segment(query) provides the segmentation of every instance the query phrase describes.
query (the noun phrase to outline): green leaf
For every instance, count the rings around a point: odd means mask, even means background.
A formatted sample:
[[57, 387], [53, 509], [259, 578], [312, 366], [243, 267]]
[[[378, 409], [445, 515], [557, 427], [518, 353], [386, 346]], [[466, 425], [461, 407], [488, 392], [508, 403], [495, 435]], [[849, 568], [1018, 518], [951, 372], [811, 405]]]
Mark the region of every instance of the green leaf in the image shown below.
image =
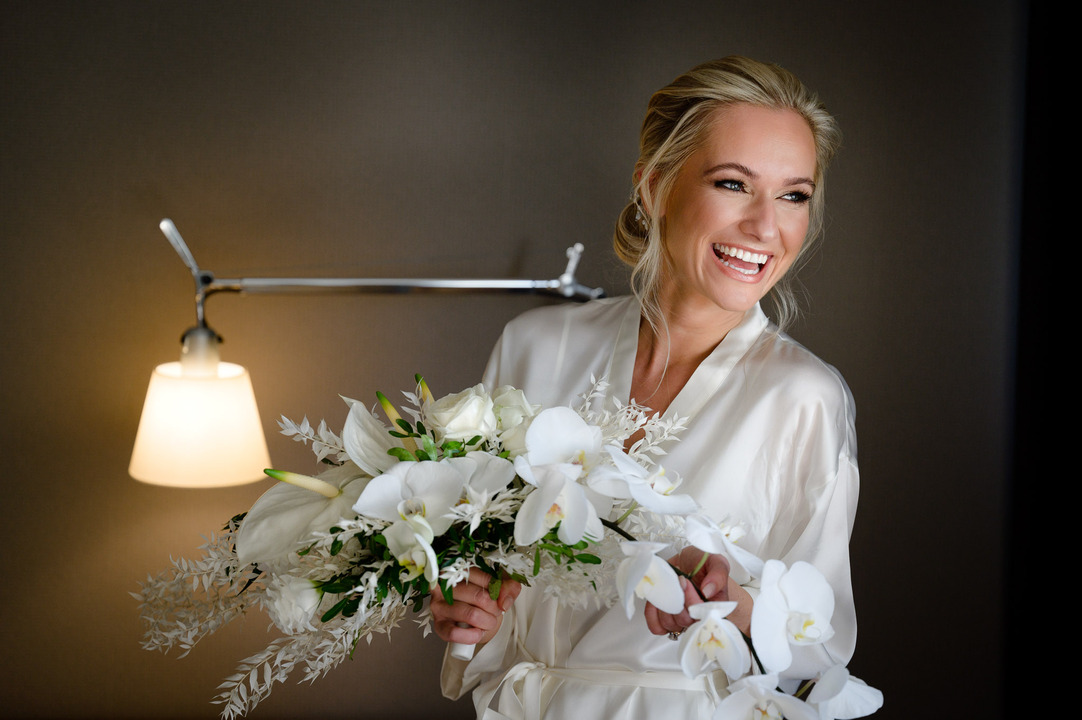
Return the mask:
[[330, 556], [336, 556], [342, 549], [344, 544], [342, 540], [337, 538], [332, 541], [330, 548]]
[[411, 434], [414, 432], [413, 427], [408, 421], [402, 418], [398, 418], [395, 420], [395, 424], [407, 433]]
[[408, 462], [415, 460], [414, 456], [404, 448], [400, 447], [391, 447], [386, 452], [401, 461]]
[[587, 553], [579, 553], [573, 557], [576, 561], [589, 564], [601, 564], [601, 559], [595, 555]]
[[497, 600], [499, 596], [502, 584], [502, 580], [498, 574], [488, 585], [488, 594], [493, 601]]
[[447, 584], [446, 580], [441, 579], [439, 583], [442, 594], [446, 602], [450, 605], [454, 603], [452, 587]]
[[351, 599], [347, 597], [341, 599], [321, 616], [321, 621], [325, 623], [328, 622], [343, 611], [343, 610]]

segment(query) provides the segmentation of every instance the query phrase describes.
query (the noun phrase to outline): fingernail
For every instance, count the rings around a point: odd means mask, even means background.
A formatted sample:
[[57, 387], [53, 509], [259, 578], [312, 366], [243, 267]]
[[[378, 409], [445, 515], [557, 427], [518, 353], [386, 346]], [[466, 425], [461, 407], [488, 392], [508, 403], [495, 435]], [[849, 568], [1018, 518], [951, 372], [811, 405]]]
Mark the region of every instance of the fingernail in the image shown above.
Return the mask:
[[716, 593], [717, 589], [716, 585], [713, 583], [708, 583], [703, 586], [701, 590], [704, 597], [708, 599]]

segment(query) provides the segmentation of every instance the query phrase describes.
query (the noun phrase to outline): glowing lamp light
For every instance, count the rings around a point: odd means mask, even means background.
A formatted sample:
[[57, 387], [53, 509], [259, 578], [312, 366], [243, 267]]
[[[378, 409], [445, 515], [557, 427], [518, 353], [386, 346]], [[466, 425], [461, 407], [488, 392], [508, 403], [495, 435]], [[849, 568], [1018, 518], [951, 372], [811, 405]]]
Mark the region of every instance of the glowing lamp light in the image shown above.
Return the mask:
[[218, 337], [206, 326], [190, 329], [184, 337], [181, 361], [159, 365], [152, 374], [135, 442], [129, 473], [134, 479], [152, 484], [192, 488], [222, 487], [264, 480], [263, 470], [271, 465], [249, 373], [241, 365], [218, 362]]

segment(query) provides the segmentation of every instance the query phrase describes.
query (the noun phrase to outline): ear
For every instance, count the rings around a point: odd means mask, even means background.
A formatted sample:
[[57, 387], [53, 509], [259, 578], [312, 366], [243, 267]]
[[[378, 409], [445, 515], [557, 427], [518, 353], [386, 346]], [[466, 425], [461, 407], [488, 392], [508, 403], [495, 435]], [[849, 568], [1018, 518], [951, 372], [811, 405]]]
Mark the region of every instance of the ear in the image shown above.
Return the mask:
[[[639, 202], [645, 211], [647, 206], [645, 200], [638, 191], [638, 187], [641, 182], [644, 170], [642, 164], [637, 164], [633, 175]], [[657, 173], [653, 172], [649, 178], [648, 187], [651, 194], [656, 190], [657, 178]], [[660, 215], [664, 216], [664, 207], [662, 206]]]

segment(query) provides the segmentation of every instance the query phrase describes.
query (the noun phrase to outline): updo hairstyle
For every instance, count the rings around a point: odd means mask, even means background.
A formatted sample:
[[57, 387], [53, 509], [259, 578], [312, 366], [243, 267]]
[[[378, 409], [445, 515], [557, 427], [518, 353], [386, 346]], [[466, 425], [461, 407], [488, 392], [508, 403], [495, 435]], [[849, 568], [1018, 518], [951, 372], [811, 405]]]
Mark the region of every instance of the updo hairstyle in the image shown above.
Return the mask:
[[806, 239], [792, 266], [773, 288], [778, 326], [784, 329], [797, 315], [798, 307], [791, 283], [795, 273], [812, 251], [822, 231], [824, 208], [824, 177], [827, 167], [840, 142], [840, 132], [835, 121], [816, 96], [791, 73], [777, 65], [763, 63], [740, 56], [731, 56], [695, 67], [652, 95], [640, 134], [640, 153], [634, 169], [632, 201], [621, 212], [614, 235], [614, 249], [619, 258], [632, 268], [631, 284], [647, 319], [657, 332], [665, 323], [657, 300], [663, 262], [659, 212], [686, 161], [701, 145], [709, 127], [713, 111], [726, 105], [741, 104], [796, 111], [808, 122], [816, 148], [815, 191], [810, 202], [810, 219]]

